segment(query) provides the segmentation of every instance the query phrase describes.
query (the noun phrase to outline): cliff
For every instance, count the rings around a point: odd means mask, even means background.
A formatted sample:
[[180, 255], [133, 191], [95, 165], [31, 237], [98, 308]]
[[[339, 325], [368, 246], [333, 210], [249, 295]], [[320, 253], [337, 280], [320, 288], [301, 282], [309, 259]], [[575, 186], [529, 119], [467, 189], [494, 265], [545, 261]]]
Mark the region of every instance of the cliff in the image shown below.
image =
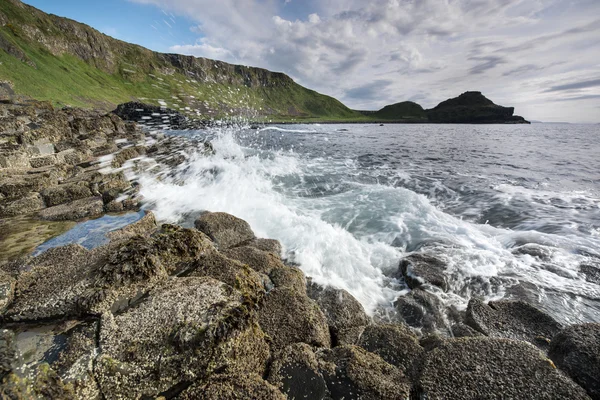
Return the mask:
[[246, 116], [252, 118], [317, 118], [340, 119], [361, 117], [337, 100], [298, 85], [287, 75], [258, 68], [229, 64], [224, 62], [175, 54], [162, 54], [109, 37], [88, 26], [69, 19], [47, 14], [18, 0], [1, 0], [0, 5], [0, 74], [1, 92], [5, 95], [19, 95], [52, 102], [56, 105], [68, 105], [109, 110], [121, 103], [136, 101], [158, 105], [165, 103], [171, 108], [185, 111], [189, 114], [207, 117]]

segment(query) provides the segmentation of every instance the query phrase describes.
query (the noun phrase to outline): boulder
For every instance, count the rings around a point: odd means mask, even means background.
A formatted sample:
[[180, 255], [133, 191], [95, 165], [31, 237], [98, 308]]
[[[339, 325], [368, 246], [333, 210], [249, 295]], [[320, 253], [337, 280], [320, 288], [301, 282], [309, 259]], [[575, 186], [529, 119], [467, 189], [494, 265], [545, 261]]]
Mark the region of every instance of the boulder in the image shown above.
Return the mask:
[[361, 304], [349, 293], [346, 290], [329, 287], [324, 287], [311, 281], [307, 286], [307, 293], [310, 298], [316, 301], [326, 317], [332, 337], [334, 346], [346, 344], [356, 344], [365, 326], [369, 324], [370, 320]]
[[580, 266], [580, 271], [583, 275], [586, 281], [593, 283], [600, 286], [600, 262], [593, 263], [589, 263], [582, 263]]
[[420, 289], [415, 289], [406, 295], [399, 297], [394, 304], [399, 319], [404, 323], [410, 326], [421, 330], [423, 334], [434, 332], [441, 329], [445, 329], [444, 315], [442, 314], [443, 306], [440, 300], [433, 294]]
[[278, 256], [258, 249], [254, 247], [247, 246], [243, 246], [221, 251], [223, 254], [230, 258], [235, 259], [243, 263], [248, 265], [255, 270], [269, 276], [273, 270], [277, 268], [282, 268], [286, 267]]
[[241, 244], [241, 246], [249, 246], [263, 251], [272, 253], [280, 257], [282, 253], [282, 248], [281, 243], [277, 240], [273, 239], [255, 238]]
[[547, 348], [551, 338], [561, 330], [561, 325], [550, 316], [534, 307], [522, 301], [504, 301], [490, 302], [486, 304], [479, 300], [473, 299], [469, 302], [465, 321], [468, 325], [487, 336], [509, 338], [527, 341], [541, 348]]
[[42, 196], [38, 193], [33, 192], [28, 194], [23, 197], [13, 201], [0, 204], [0, 217], [7, 217], [28, 214], [38, 211], [44, 208], [45, 206]]
[[201, 215], [195, 222], [195, 227], [210, 237], [217, 245], [221, 249], [228, 249], [239, 245], [244, 242], [254, 239], [255, 236], [249, 224], [245, 221], [229, 214], [221, 212], [208, 212]]
[[424, 351], [415, 335], [407, 328], [400, 325], [392, 324], [384, 324], [380, 325], [370, 325], [365, 328], [359, 340], [358, 345], [367, 351], [376, 354], [388, 363], [397, 367], [404, 372], [409, 371], [416, 360], [421, 357]]
[[329, 347], [331, 343], [327, 320], [316, 303], [305, 295], [292, 289], [276, 288], [268, 293], [259, 311], [259, 323], [261, 327], [271, 340], [271, 349], [275, 352], [280, 350], [293, 343], [305, 343], [319, 347]]
[[214, 372], [227, 373], [253, 372], [260, 375], [264, 373], [269, 352], [263, 333], [256, 324], [252, 311], [247, 307], [241, 294], [230, 286], [211, 278], [186, 277], [172, 279], [150, 293], [148, 298], [126, 313], [115, 316], [109, 313], [103, 314], [100, 332], [100, 344], [102, 351], [95, 368], [95, 376], [106, 399], [125, 398], [156, 397], [189, 383], [205, 378]]
[[50, 207], [40, 211], [38, 215], [42, 219], [50, 221], [54, 221], [77, 220], [87, 218], [92, 218], [101, 216], [104, 212], [104, 205], [102, 199], [99, 197], [89, 197], [82, 199], [73, 201], [68, 203]]
[[10, 330], [4, 329], [0, 329], [0, 382], [2, 382], [3, 378], [14, 370], [17, 366], [17, 353], [16, 340], [14, 332]]
[[81, 199], [92, 197], [92, 193], [87, 182], [78, 182], [80, 183], [67, 184], [61, 185], [43, 190], [41, 194], [47, 207], [50, 207], [70, 202]]
[[271, 364], [267, 380], [276, 387], [291, 400], [296, 399], [306, 399], [323, 400], [328, 398], [328, 389], [324, 378], [320, 371], [319, 362], [311, 346], [304, 343], [297, 343], [287, 347], [275, 356]]
[[320, 353], [321, 365], [321, 372], [325, 379], [332, 400], [355, 399], [377, 399], [404, 400], [410, 397], [410, 383], [399, 369], [387, 363], [377, 355], [367, 352], [360, 347], [352, 346], [342, 346], [329, 350], [324, 350]]
[[452, 336], [457, 338], [462, 337], [481, 337], [485, 336], [484, 334], [463, 323], [456, 323], [451, 328]]
[[549, 360], [535, 347], [528, 343], [515, 340], [494, 338], [460, 338], [445, 341], [433, 350], [425, 354], [413, 387], [414, 398], [441, 399], [516, 399], [588, 399], [586, 392], [557, 370], [553, 363]]
[[593, 400], [600, 400], [600, 323], [591, 323], [589, 324], [576, 325], [566, 328], [554, 337], [550, 345], [549, 352], [549, 357], [555, 362], [558, 367], [564, 371], [576, 382], [584, 388]]
[[229, 375], [216, 375], [211, 377], [208, 381], [195, 383], [176, 397], [176, 400], [194, 400], [198, 399], [211, 400], [284, 400], [287, 398], [272, 385], [265, 381], [258, 374], [250, 373], [251, 374]]
[[287, 288], [295, 290], [300, 293], [305, 294], [306, 290], [307, 281], [303, 271], [296, 267], [283, 265], [280, 267], [272, 269], [269, 275], [268, 275], [275, 287], [280, 288]]
[[399, 268], [402, 276], [410, 288], [413, 289], [425, 284], [433, 285], [439, 287], [444, 290], [448, 290], [448, 282], [445, 271], [447, 266], [445, 262], [435, 257], [419, 253], [415, 253], [403, 258], [400, 262]]

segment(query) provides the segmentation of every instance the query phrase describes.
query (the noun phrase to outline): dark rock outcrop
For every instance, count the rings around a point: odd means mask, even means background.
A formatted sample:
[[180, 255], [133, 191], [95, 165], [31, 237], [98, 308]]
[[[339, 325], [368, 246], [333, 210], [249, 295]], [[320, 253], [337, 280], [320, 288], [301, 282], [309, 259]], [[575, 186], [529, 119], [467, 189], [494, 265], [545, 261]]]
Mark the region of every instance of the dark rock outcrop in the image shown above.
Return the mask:
[[399, 269], [401, 274], [399, 274], [406, 282], [411, 289], [416, 288], [424, 284], [434, 285], [444, 290], [448, 290], [448, 281], [445, 273], [446, 263], [438, 258], [426, 254], [416, 253], [403, 258], [400, 262]]
[[195, 228], [209, 236], [217, 245], [221, 249], [229, 249], [240, 245], [245, 242], [255, 239], [255, 235], [250, 226], [246, 221], [225, 213], [219, 212], [206, 212], [199, 217], [195, 222]]
[[151, 105], [138, 102], [127, 102], [129, 103], [119, 104], [116, 109], [112, 112], [123, 120], [135, 122], [146, 127], [163, 130], [174, 130], [197, 129], [205, 127], [207, 123], [203, 121], [191, 119], [177, 111], [164, 107]]
[[443, 313], [443, 307], [441, 301], [433, 294], [417, 288], [406, 295], [400, 297], [395, 301], [394, 306], [396, 310], [398, 318], [404, 323], [419, 330], [424, 334], [446, 329]]
[[349, 293], [345, 290], [322, 286], [310, 281], [307, 286], [307, 293], [310, 298], [316, 301], [326, 317], [333, 340], [333, 345], [356, 344], [364, 328], [370, 323], [370, 319], [365, 312], [361, 304]]
[[410, 370], [414, 362], [422, 355], [424, 351], [416, 337], [411, 331], [402, 325], [388, 324], [370, 325], [365, 328], [359, 340], [358, 345], [367, 351], [376, 354], [388, 363], [397, 367], [405, 373]]
[[561, 325], [550, 316], [534, 307], [522, 301], [502, 301], [490, 302], [486, 305], [481, 300], [473, 299], [469, 302], [466, 317], [466, 323], [478, 331], [490, 337], [498, 337], [515, 339], [527, 341], [541, 348], [547, 348], [553, 336], [561, 330]]
[[521, 399], [589, 399], [584, 390], [558, 371], [551, 361], [532, 345], [524, 342], [506, 339], [474, 338], [461, 338], [446, 341], [436, 348], [426, 354], [417, 374], [418, 378], [414, 384], [413, 397], [418, 398], [458, 400], [473, 399], [498, 399], [502, 398]]
[[600, 400], [600, 324], [595, 324], [589, 324], [577, 325], [566, 328], [554, 337], [550, 345], [549, 352], [549, 356], [559, 368], [563, 370], [585, 389], [593, 400]]
[[484, 96], [479, 92], [474, 91], [472, 92], [466, 92], [455, 98], [447, 100], [441, 103], [434, 108], [425, 111], [430, 122], [439, 123], [464, 123], [509, 124], [530, 123], [520, 116], [514, 116], [514, 108], [498, 106]]

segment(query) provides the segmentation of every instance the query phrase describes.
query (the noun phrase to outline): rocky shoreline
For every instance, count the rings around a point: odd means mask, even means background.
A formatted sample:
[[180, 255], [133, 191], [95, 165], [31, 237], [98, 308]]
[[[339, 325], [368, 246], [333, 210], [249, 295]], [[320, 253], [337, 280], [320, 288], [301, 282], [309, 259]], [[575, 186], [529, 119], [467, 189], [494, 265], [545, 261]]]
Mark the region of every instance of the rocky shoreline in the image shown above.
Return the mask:
[[[185, 161], [184, 139], [141, 130], [136, 124], [124, 122], [117, 116], [72, 109], [55, 110], [46, 103], [30, 102], [19, 104], [0, 104], [0, 235], [18, 247], [20, 240], [14, 240], [16, 226], [29, 217], [20, 237], [38, 236], [0, 262], [0, 398], [5, 399], [387, 399], [600, 399], [600, 323], [565, 327], [533, 306], [520, 301], [470, 302], [466, 311], [444, 316], [434, 291], [447, 289], [441, 261], [418, 253], [403, 258], [396, 275], [412, 289], [393, 304], [398, 316], [390, 321], [369, 316], [358, 301], [347, 291], [318, 285], [282, 257], [281, 245], [275, 240], [256, 237], [248, 223], [232, 215], [209, 211], [197, 217], [193, 228], [158, 223], [150, 211], [137, 222], [108, 234], [109, 243], [90, 250], [76, 244], [53, 248], [35, 257], [29, 255], [35, 244], [71, 227], [74, 221], [140, 208], [139, 187], [125, 177], [122, 167], [143, 168], [144, 156], [173, 167]], [[209, 145], [193, 144], [211, 153]]]

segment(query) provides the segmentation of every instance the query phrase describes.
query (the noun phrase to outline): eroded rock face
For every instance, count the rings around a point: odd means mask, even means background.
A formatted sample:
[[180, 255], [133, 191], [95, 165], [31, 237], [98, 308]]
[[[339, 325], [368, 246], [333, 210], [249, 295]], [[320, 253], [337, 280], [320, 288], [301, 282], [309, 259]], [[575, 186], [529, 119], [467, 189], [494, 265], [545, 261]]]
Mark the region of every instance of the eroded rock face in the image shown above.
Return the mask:
[[324, 378], [320, 370], [319, 361], [314, 352], [312, 347], [304, 343], [297, 343], [287, 347], [276, 356], [270, 367], [268, 381], [276, 387], [290, 399], [311, 399], [320, 400], [328, 398], [328, 389]]
[[246, 221], [226, 213], [218, 212], [208, 212], [201, 215], [195, 222], [195, 228], [209, 236], [217, 245], [221, 249], [229, 249], [256, 238], [250, 226]]
[[600, 399], [600, 324], [589, 324], [577, 325], [566, 328], [554, 337], [550, 345], [549, 352], [549, 357], [555, 362], [557, 366], [568, 374], [571, 378], [585, 389], [592, 399], [596, 400]]
[[107, 313], [102, 318], [100, 337], [102, 353], [96, 364], [95, 374], [103, 393], [109, 398], [138, 398], [144, 396], [156, 396], [182, 383], [195, 381], [217, 371], [254, 371], [263, 374], [269, 354], [268, 346], [260, 329], [256, 324], [240, 293], [226, 284], [211, 278], [175, 278], [150, 293], [150, 297], [135, 308], [117, 316]]
[[397, 367], [404, 372], [409, 371], [415, 361], [422, 356], [424, 351], [416, 337], [409, 329], [400, 325], [387, 324], [381, 325], [370, 325], [366, 327], [359, 340], [358, 345], [367, 351], [376, 354], [388, 363]]
[[490, 302], [486, 305], [479, 300], [473, 299], [468, 304], [466, 319], [467, 324], [478, 331], [490, 337], [500, 337], [523, 340], [532, 343], [541, 348], [547, 348], [552, 337], [560, 331], [561, 325], [551, 317], [534, 307], [521, 301], [504, 301]]
[[382, 399], [392, 399], [403, 400], [408, 398], [410, 394], [410, 382], [399, 369], [387, 363], [377, 355], [367, 352], [361, 348], [354, 346], [342, 346], [329, 350], [325, 350], [320, 353], [322, 372], [329, 390], [331, 399], [336, 400], [355, 398]]
[[325, 315], [333, 338], [334, 345], [351, 344], [356, 344], [361, 333], [370, 320], [361, 304], [351, 295], [346, 290], [329, 287], [324, 287], [311, 281], [307, 287], [307, 293], [310, 298], [315, 300]]
[[589, 399], [584, 390], [556, 369], [552, 363], [537, 348], [527, 343], [509, 339], [475, 338], [461, 338], [446, 341], [433, 350], [425, 354], [414, 388], [414, 395], [419, 398], [438, 399], [497, 399], [501, 398], [522, 399]]
[[305, 343], [319, 347], [329, 347], [331, 343], [329, 330], [325, 316], [316, 303], [305, 295], [292, 289], [276, 288], [268, 293], [258, 313], [260, 326], [271, 339], [271, 347], [272, 351], [278, 351], [293, 343]]
[[92, 218], [101, 216], [104, 212], [104, 205], [102, 199], [99, 197], [91, 197], [73, 201], [69, 203], [59, 205], [47, 208], [39, 212], [39, 218], [50, 221], [54, 221], [77, 220], [85, 218]]

